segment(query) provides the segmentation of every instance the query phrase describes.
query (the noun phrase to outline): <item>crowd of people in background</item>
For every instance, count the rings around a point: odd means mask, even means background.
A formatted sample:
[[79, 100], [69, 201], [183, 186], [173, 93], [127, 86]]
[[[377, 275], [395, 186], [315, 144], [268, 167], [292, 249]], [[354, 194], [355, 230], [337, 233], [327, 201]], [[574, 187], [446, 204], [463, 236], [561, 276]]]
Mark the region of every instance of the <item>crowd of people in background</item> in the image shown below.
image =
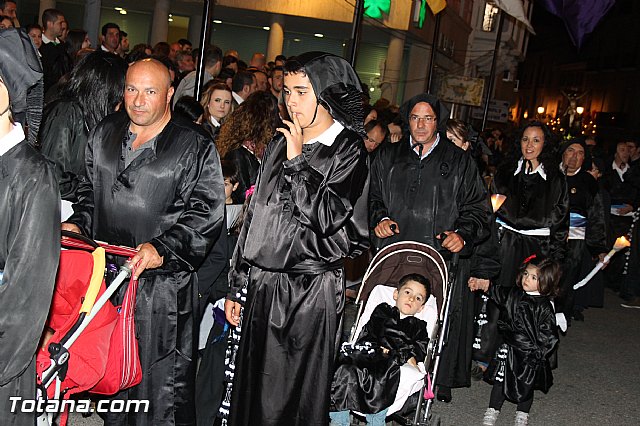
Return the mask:
[[[640, 204], [640, 140], [631, 136], [614, 141], [552, 133], [544, 123], [532, 121], [520, 127], [477, 129], [450, 114], [435, 95], [420, 94], [400, 106], [385, 98], [370, 102], [368, 88], [349, 73], [349, 87], [359, 89], [357, 115], [344, 104], [334, 104], [315, 55], [288, 58], [280, 54], [270, 62], [260, 51], [245, 59], [235, 51], [207, 45], [202, 60], [205, 75], [199, 101], [194, 95], [199, 50], [188, 40], [130, 46], [126, 32], [113, 22], [102, 26], [99, 46], [92, 46], [86, 31], [69, 28], [62, 11], [48, 8], [42, 15], [42, 26], [32, 23], [22, 30], [37, 49], [43, 72], [43, 112], [40, 127], [29, 126], [38, 151], [53, 163], [62, 203], [62, 215], [68, 229], [139, 248], [144, 266], [135, 273], [157, 268], [167, 274], [141, 275], [154, 284], [143, 289], [146, 302], [138, 308], [144, 371], [162, 359], [149, 380], [127, 396], [154, 400], [156, 413], [175, 410], [176, 422], [211, 421], [218, 411], [203, 406], [197, 392], [222, 404], [225, 394], [206, 380], [191, 381], [191, 336], [182, 332], [212, 311], [222, 295], [234, 303], [226, 318], [238, 318], [241, 304], [241, 287], [248, 280], [259, 284], [290, 279], [286, 273], [275, 273], [277, 252], [290, 257], [295, 247], [278, 246], [278, 226], [291, 232], [301, 253], [319, 251], [331, 261], [291, 269], [301, 281], [315, 267], [323, 272], [312, 280], [335, 280], [338, 258], [362, 251], [343, 246], [366, 234], [374, 250], [404, 239], [420, 241], [461, 256], [449, 335], [437, 384], [437, 399], [450, 403], [453, 389], [470, 385], [470, 380], [484, 378], [495, 385], [483, 424], [494, 425], [505, 398], [518, 404], [517, 424], [526, 424], [534, 389], [548, 391], [559, 331], [568, 333], [572, 322], [588, 320], [588, 308], [604, 306], [605, 286], [617, 292], [624, 308], [640, 308], [640, 259], [638, 255]], [[302, 145], [302, 120], [312, 129], [319, 121], [332, 131], [332, 141], [321, 141], [329, 159], [334, 138], [340, 155], [353, 156], [353, 194], [337, 183], [323, 197], [335, 197], [330, 224], [307, 206], [290, 207], [291, 203], [314, 203], [323, 178], [317, 171], [327, 165]], [[531, 326], [532, 311], [545, 316], [543, 326], [551, 329], [536, 336], [543, 344], [536, 354], [546, 381], [521, 383], [513, 374], [538, 366], [532, 361], [509, 366], [505, 353], [525, 350], [513, 342], [515, 328]], [[258, 374], [264, 366], [252, 363], [248, 347], [240, 346], [242, 382], [234, 394], [247, 410], [232, 409], [232, 420], [251, 425], [252, 415], [283, 415], [260, 405], [260, 396], [247, 374]], [[223, 382], [224, 352], [209, 336], [221, 331], [211, 322], [199, 332], [204, 335], [200, 370]], [[604, 258], [620, 235], [630, 240], [630, 247], [615, 255], [587, 285], [576, 290], [572, 287]], [[171, 332], [157, 330], [154, 315], [173, 313], [175, 308], [197, 313], [177, 319]], [[163, 291], [181, 298], [197, 272], [199, 301], [159, 302]], [[19, 26], [13, 1], [1, 1], [0, 30]], [[299, 409], [313, 418], [329, 413], [328, 400], [318, 405], [300, 403]], [[328, 321], [325, 339], [314, 350], [332, 352], [335, 318]], [[251, 322], [247, 332], [255, 339], [273, 332]], [[304, 106], [306, 89], [319, 99], [308, 117]], [[308, 228], [332, 241], [325, 249], [309, 237]], [[330, 385], [331, 369], [322, 359], [314, 360]], [[282, 218], [302, 217], [299, 229], [287, 229]], [[237, 242], [239, 248], [231, 267], [232, 287], [227, 291], [228, 264]], [[153, 210], [141, 201], [149, 188], [155, 188]], [[368, 207], [361, 213], [358, 189], [368, 191]], [[347, 148], [359, 135], [367, 154]], [[505, 196], [504, 203], [491, 209], [489, 194]], [[111, 152], [100, 141], [111, 140], [119, 152]], [[310, 87], [290, 84], [303, 75]], [[247, 257], [253, 263], [251, 277], [246, 277]], [[283, 212], [273, 210], [270, 202], [287, 206]], [[255, 186], [266, 167], [262, 191]], [[500, 361], [508, 373], [497, 379]], [[161, 160], [150, 173], [149, 158]], [[176, 191], [191, 202], [171, 199]], [[181, 287], [169, 290], [168, 276]], [[164, 358], [175, 345], [181, 353]], [[110, 194], [122, 191], [127, 195], [118, 200]], [[343, 97], [353, 101], [353, 92], [345, 91]], [[271, 243], [273, 253], [260, 252]], [[252, 316], [259, 307], [251, 300]], [[126, 221], [124, 228], [109, 221]], [[185, 175], [172, 175], [178, 167]], [[300, 152], [290, 152], [300, 142]], [[172, 392], [180, 381], [180, 393]], [[122, 421], [114, 416], [106, 422]]]

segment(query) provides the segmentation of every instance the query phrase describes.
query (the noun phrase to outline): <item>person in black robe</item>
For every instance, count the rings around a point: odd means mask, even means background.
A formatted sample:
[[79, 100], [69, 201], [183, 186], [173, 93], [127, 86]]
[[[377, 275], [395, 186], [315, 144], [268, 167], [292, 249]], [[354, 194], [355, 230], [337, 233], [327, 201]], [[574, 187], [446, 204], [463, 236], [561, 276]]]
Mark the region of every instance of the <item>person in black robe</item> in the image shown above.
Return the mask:
[[121, 400], [134, 399], [150, 400], [150, 410], [146, 413], [104, 413], [105, 424], [175, 425], [195, 424], [194, 388], [195, 384], [196, 331], [197, 291], [195, 273], [211, 249], [223, 227], [224, 207], [224, 191], [220, 163], [215, 147], [207, 134], [191, 122], [171, 117], [169, 104], [173, 90], [167, 68], [155, 59], [145, 59], [130, 65], [126, 78], [124, 101], [125, 110], [106, 117], [90, 135], [86, 153], [86, 182], [81, 183], [78, 192], [79, 202], [74, 205], [74, 213], [62, 228], [83, 233], [95, 239], [138, 248], [138, 252], [131, 260], [131, 265], [135, 265], [133, 275], [139, 277], [135, 317], [143, 379], [139, 385], [116, 394], [113, 398]]
[[638, 238], [634, 238], [633, 232], [637, 233], [638, 225], [634, 226], [634, 212], [640, 204], [640, 168], [628, 165], [631, 159], [628, 145], [623, 141], [619, 141], [616, 146], [616, 150], [613, 158], [610, 163], [606, 165], [602, 179], [604, 186], [610, 197], [610, 213], [609, 244], [610, 248], [618, 237], [625, 236], [631, 240], [631, 247], [622, 250], [612, 258], [610, 264], [605, 271], [608, 286], [615, 290], [620, 292], [621, 297], [627, 302], [633, 302], [636, 295], [629, 291], [629, 278], [636, 278], [630, 269], [637, 267], [638, 251]]
[[515, 267], [520, 264], [521, 260], [532, 253], [539, 253], [561, 263], [565, 260], [569, 223], [569, 200], [566, 181], [563, 174], [559, 171], [558, 163], [554, 161], [552, 136], [548, 128], [541, 122], [529, 122], [521, 131], [516, 143], [513, 158], [499, 167], [492, 183], [492, 193], [505, 195], [506, 199], [496, 213], [500, 247], [500, 256], [503, 266], [497, 284], [509, 287], [515, 285], [516, 276]]
[[285, 122], [288, 128], [279, 128], [285, 137], [277, 135], [267, 147], [233, 258], [229, 276], [230, 290], [225, 306], [226, 319], [235, 327], [240, 326], [241, 293], [243, 286], [248, 291], [241, 324], [242, 334], [235, 363], [230, 419], [230, 425], [327, 425], [328, 419], [331, 381], [345, 299], [345, 280], [342, 258], [357, 256], [368, 248], [367, 208], [368, 176], [367, 153], [362, 140], [364, 136], [360, 83], [355, 72], [343, 58], [320, 52], [309, 52], [290, 60], [285, 67], [285, 100], [293, 122]]
[[77, 201], [76, 191], [80, 182], [85, 179], [85, 154], [89, 132], [107, 115], [116, 111], [117, 106], [122, 102], [127, 64], [121, 57], [103, 51], [96, 51], [82, 58], [71, 74], [68, 82], [62, 87], [59, 98], [46, 106], [39, 134], [39, 140], [42, 154], [55, 163], [57, 176], [62, 199], [73, 203]]
[[516, 425], [526, 425], [529, 411], [533, 402], [534, 390], [541, 390], [546, 394], [553, 383], [552, 369], [556, 367], [556, 351], [559, 340], [554, 311], [551, 299], [558, 291], [560, 268], [557, 263], [536, 254], [525, 259], [518, 269], [517, 285], [509, 287], [494, 285], [488, 290], [492, 301], [498, 305], [500, 313], [499, 329], [501, 345], [485, 375], [486, 380], [493, 384], [490, 403], [484, 418], [483, 425], [489, 426], [494, 425], [505, 399], [517, 404]]
[[414, 97], [402, 106], [401, 113], [408, 132], [400, 142], [380, 147], [378, 155], [372, 165], [369, 207], [370, 225], [374, 229], [376, 246], [384, 246], [398, 241], [411, 240], [425, 243], [437, 248], [448, 259], [452, 253], [459, 253], [460, 258], [455, 285], [452, 291], [449, 338], [445, 347], [437, 379], [438, 390], [441, 400], [451, 401], [450, 387], [470, 386], [470, 375], [473, 332], [473, 313], [474, 295], [467, 286], [471, 256], [477, 243], [484, 240], [489, 234], [490, 207], [485, 187], [473, 158], [461, 149], [449, 142], [443, 133], [449, 113], [433, 95], [421, 94]]
[[[3, 415], [1, 424], [11, 426], [34, 426], [35, 412], [21, 412], [22, 402], [18, 400], [12, 411], [12, 396], [33, 401], [36, 394], [36, 373], [35, 356], [48, 314], [54, 287], [60, 249], [59, 210], [60, 198], [53, 168], [33, 147], [42, 109], [42, 72], [36, 52], [27, 34], [15, 29], [0, 30], [0, 216], [0, 355], [0, 411]], [[27, 122], [32, 132], [28, 142], [22, 125], [14, 120], [14, 114], [21, 115], [28, 111]]]
[[[584, 319], [582, 311], [589, 305], [584, 296], [576, 302], [577, 292], [584, 294], [585, 289], [573, 290], [573, 285], [586, 276], [594, 267], [596, 259], [603, 260], [608, 250], [606, 242], [607, 234], [604, 217], [605, 213], [602, 197], [597, 182], [593, 176], [587, 172], [591, 167], [591, 158], [583, 139], [577, 138], [570, 140], [561, 146], [560, 153], [562, 160], [560, 167], [566, 178], [569, 196], [570, 221], [567, 256], [563, 270], [560, 293], [555, 302], [557, 312], [564, 314], [567, 320], [573, 319], [580, 320]], [[595, 281], [588, 284], [593, 285]]]
[[400, 381], [400, 367], [406, 363], [415, 367], [426, 358], [429, 339], [426, 322], [413, 316], [423, 310], [431, 292], [430, 283], [423, 275], [409, 274], [400, 279], [393, 296], [397, 306], [391, 306], [384, 302], [376, 306], [354, 345], [344, 345], [332, 383], [332, 411], [331, 416], [332, 422], [341, 426], [349, 424], [348, 417], [350, 410], [366, 414], [368, 424], [379, 424], [384, 421], [387, 410], [394, 402]]

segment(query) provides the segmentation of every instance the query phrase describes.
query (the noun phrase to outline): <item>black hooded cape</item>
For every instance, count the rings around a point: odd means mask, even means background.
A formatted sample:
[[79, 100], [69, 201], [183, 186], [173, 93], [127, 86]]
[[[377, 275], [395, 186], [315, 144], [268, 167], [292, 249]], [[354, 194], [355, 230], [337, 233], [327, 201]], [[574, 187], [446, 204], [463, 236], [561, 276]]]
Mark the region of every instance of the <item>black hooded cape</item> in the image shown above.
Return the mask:
[[[276, 137], [266, 148], [256, 185], [235, 251], [229, 276], [230, 290], [228, 298], [239, 301], [240, 289], [246, 286], [248, 293], [241, 324], [242, 334], [235, 364], [230, 423], [235, 426], [272, 425], [327, 425], [331, 379], [344, 302], [344, 276], [342, 258], [361, 254], [368, 246], [367, 215], [367, 154], [361, 137], [342, 120], [348, 105], [336, 103], [331, 111], [333, 118], [345, 126], [329, 147], [318, 142], [303, 145], [303, 154], [287, 161], [286, 140]], [[304, 64], [317, 98], [322, 102], [328, 93], [343, 93], [344, 100], [357, 107], [354, 97], [360, 95], [358, 81], [349, 76], [355, 74], [342, 58], [324, 54], [307, 54], [297, 58]], [[318, 74], [335, 78], [317, 80]], [[351, 73], [338, 74], [347, 68]]]

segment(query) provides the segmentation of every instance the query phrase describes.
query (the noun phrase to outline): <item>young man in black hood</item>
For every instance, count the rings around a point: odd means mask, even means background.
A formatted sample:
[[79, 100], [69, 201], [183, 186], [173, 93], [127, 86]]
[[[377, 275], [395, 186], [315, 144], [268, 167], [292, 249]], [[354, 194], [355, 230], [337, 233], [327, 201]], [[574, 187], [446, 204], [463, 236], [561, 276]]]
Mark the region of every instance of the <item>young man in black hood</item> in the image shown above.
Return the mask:
[[[360, 83], [353, 69], [344, 59], [326, 53], [309, 52], [288, 61], [285, 65], [284, 89], [286, 106], [292, 119], [268, 145], [232, 262], [229, 280], [231, 288], [225, 306], [226, 317], [233, 326], [241, 325], [242, 334], [235, 363], [230, 425], [326, 425], [328, 421], [330, 388], [344, 302], [345, 277], [342, 262], [343, 257], [359, 255], [368, 247], [367, 212], [367, 154], [362, 139], [364, 135]], [[241, 304], [245, 312], [240, 319]]]
[[[12, 409], [11, 397], [33, 400], [36, 394], [36, 377], [35, 356], [48, 313], [55, 282], [60, 249], [60, 197], [53, 167], [32, 145], [38, 132], [42, 108], [42, 70], [34, 47], [26, 32], [10, 29], [0, 31], [0, 217], [0, 326], [0, 409], [3, 425], [35, 425], [35, 413], [21, 413], [19, 400]], [[27, 125], [29, 137], [25, 136]]]

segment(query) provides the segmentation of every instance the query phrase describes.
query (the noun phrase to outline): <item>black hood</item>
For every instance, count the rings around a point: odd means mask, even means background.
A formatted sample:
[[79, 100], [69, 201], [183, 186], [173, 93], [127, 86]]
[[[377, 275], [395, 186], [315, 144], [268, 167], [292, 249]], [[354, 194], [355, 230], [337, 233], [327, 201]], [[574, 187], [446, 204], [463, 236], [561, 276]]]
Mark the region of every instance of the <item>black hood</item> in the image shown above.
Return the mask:
[[591, 154], [585, 141], [585, 138], [581, 137], [577, 137], [568, 140], [562, 143], [559, 148], [560, 162], [562, 162], [562, 157], [567, 148], [573, 144], [577, 144], [583, 147], [585, 154], [584, 160], [581, 169], [587, 171], [591, 169], [592, 165], [592, 159]]
[[366, 133], [363, 128], [364, 112], [362, 105], [362, 90], [359, 78], [349, 63], [342, 58], [325, 52], [307, 52], [292, 58], [304, 67], [305, 72], [311, 83], [318, 100], [329, 112], [333, 118], [347, 128], [354, 131], [364, 137]]
[[424, 93], [414, 96], [403, 104], [400, 109], [400, 114], [404, 124], [403, 129], [406, 133], [409, 129], [409, 116], [415, 105], [421, 102], [425, 102], [428, 103], [437, 115], [438, 129], [439, 132], [446, 132], [446, 124], [449, 117], [449, 109], [433, 95]]
[[0, 74], [8, 90], [12, 113], [17, 122], [28, 125], [28, 138], [30, 143], [35, 144], [42, 115], [43, 97], [43, 76], [41, 63], [35, 48], [29, 36], [23, 30], [11, 28], [11, 29], [0, 30]]

